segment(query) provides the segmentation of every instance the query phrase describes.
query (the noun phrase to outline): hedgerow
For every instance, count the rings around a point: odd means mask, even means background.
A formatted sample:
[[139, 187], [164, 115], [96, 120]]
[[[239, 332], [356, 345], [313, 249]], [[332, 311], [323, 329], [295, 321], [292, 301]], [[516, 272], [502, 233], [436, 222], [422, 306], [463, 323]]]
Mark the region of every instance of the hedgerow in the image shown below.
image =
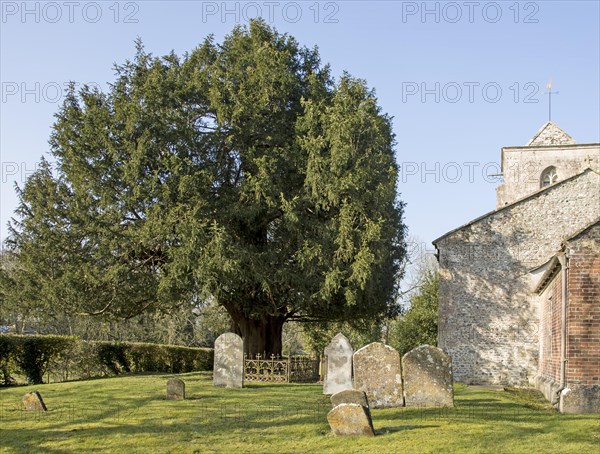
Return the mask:
[[171, 373], [180, 373], [213, 369], [213, 349], [144, 343], [122, 342], [104, 342], [84, 341], [76, 337], [47, 335], [24, 336], [9, 334], [0, 334], [0, 383], [6, 385], [15, 384], [17, 376], [24, 377], [29, 383], [36, 384], [43, 383], [44, 376], [52, 376], [55, 381], [63, 381], [71, 379], [83, 379], [101, 376], [111, 376], [128, 373], [162, 372]]

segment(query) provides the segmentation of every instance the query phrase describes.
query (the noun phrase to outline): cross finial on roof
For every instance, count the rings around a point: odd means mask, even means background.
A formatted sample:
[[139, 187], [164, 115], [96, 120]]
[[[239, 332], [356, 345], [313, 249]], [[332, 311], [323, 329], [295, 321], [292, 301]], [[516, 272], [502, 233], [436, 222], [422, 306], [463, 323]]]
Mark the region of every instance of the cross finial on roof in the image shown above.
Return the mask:
[[558, 91], [554, 92], [551, 91], [552, 87], [552, 80], [550, 80], [547, 85], [548, 93], [547, 91], [549, 101], [548, 108], [549, 109], [548, 114], [548, 120], [550, 123], [551, 119], [551, 98], [552, 94], [559, 94], [559, 92]]

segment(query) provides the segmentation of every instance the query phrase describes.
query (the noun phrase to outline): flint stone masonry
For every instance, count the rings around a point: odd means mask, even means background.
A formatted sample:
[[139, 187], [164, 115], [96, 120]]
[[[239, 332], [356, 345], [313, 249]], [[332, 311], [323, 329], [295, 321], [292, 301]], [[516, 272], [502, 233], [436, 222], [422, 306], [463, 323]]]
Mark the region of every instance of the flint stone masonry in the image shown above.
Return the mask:
[[451, 359], [449, 355], [439, 348], [427, 345], [422, 345], [405, 354], [402, 359], [403, 383], [405, 406], [433, 407], [442, 406], [453, 406], [453, 385]]
[[334, 435], [339, 436], [350, 436], [357, 435], [374, 436], [375, 434], [371, 421], [362, 405], [351, 403], [342, 403], [331, 410], [327, 416], [328, 422]]
[[243, 370], [244, 366], [243, 347], [243, 341], [241, 337], [233, 333], [224, 333], [216, 339], [214, 349], [213, 385], [216, 387], [243, 388]]
[[600, 337], [600, 266], [600, 143], [579, 144], [552, 122], [547, 122], [525, 146], [502, 148], [502, 183], [497, 189], [496, 210], [451, 231], [434, 241], [437, 249], [440, 273], [438, 325], [438, 345], [451, 355], [455, 379], [471, 384], [534, 385], [563, 412], [599, 412], [600, 353], [597, 347]]
[[43, 400], [41, 394], [37, 391], [26, 393], [22, 398], [22, 403], [24, 410], [29, 411], [39, 411], [46, 412], [47, 408]]
[[166, 396], [167, 400], [185, 400], [185, 383], [182, 379], [172, 378], [167, 381], [167, 391]]
[[506, 147], [502, 149], [503, 159], [502, 163], [503, 175], [503, 183], [496, 188], [496, 208], [501, 208], [540, 190], [542, 172], [550, 167], [555, 167], [559, 180], [564, 180], [582, 172], [590, 167], [596, 171], [600, 171], [600, 144], [582, 144], [557, 147], [540, 146], [536, 147]]
[[439, 252], [440, 277], [439, 296], [438, 346], [452, 356], [454, 380], [472, 384], [533, 385], [537, 372], [539, 349], [539, 309], [537, 297], [532, 291], [529, 271], [543, 264], [559, 250], [563, 240], [594, 222], [599, 214], [592, 207], [600, 207], [600, 174], [590, 169], [580, 174], [555, 184], [523, 200], [484, 216], [433, 241]]
[[502, 148], [502, 160], [501, 165], [503, 181], [496, 189], [497, 195], [496, 207], [499, 208], [512, 203], [537, 191], [540, 187], [543, 172], [550, 167], [554, 167], [559, 180], [563, 180], [582, 172], [589, 167], [600, 172], [600, 144], [576, 144], [574, 139], [550, 120], [533, 136], [526, 146], [508, 147]]
[[572, 137], [551, 121], [549, 121], [544, 125], [543, 125], [527, 144], [528, 146], [553, 145], [562, 145], [575, 144], [576, 142]]
[[368, 417], [372, 427], [372, 420], [370, 412], [370, 409], [366, 393], [364, 391], [360, 391], [353, 389], [346, 389], [335, 394], [331, 396], [332, 407], [335, 407], [341, 404], [347, 403], [357, 404], [363, 406]]
[[398, 407], [403, 405], [401, 370], [399, 353], [391, 347], [380, 342], [374, 342], [356, 351], [353, 358], [354, 378], [354, 385], [355, 389], [363, 391], [367, 394], [369, 404], [374, 408]]
[[325, 348], [326, 366], [326, 371], [323, 389], [323, 394], [334, 394], [348, 388], [352, 388], [353, 384], [352, 379], [352, 363], [353, 349], [348, 339], [343, 334], [339, 333], [332, 339], [330, 344]]

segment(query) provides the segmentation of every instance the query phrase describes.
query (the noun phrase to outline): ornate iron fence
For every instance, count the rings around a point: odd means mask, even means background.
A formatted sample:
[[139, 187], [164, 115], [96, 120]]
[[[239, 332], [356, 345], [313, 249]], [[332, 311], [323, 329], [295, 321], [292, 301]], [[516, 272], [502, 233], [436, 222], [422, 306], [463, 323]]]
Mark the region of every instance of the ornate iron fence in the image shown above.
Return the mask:
[[317, 383], [320, 379], [320, 360], [311, 358], [301, 357], [290, 357], [289, 360], [290, 378], [289, 382], [302, 383]]
[[249, 382], [256, 381], [262, 382], [297, 383], [318, 382], [320, 377], [320, 360], [297, 356], [295, 357], [281, 357], [273, 355], [269, 358], [259, 354], [253, 357], [244, 355], [244, 380]]

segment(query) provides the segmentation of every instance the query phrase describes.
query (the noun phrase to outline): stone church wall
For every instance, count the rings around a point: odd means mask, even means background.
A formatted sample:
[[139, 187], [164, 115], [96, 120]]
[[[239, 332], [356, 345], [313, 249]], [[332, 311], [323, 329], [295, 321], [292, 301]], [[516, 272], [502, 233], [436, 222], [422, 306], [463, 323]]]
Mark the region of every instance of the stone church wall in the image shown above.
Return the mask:
[[582, 172], [589, 167], [600, 172], [600, 145], [596, 144], [566, 145], [562, 147], [550, 147], [546, 146], [536, 147], [527, 146], [523, 147], [506, 147], [502, 149], [502, 170], [504, 181], [497, 189], [497, 198], [496, 207], [501, 208], [539, 190], [543, 171], [552, 165], [556, 168], [559, 180], [563, 180]]
[[591, 170], [581, 175], [555, 185], [547, 190], [472, 223], [437, 240], [440, 269], [439, 334], [438, 345], [452, 356], [455, 379], [468, 383], [497, 384], [532, 384], [537, 373], [539, 349], [539, 310], [537, 297], [531, 293], [529, 270], [547, 261], [560, 247], [563, 240], [593, 222], [599, 216], [596, 207], [600, 207], [600, 176]]

